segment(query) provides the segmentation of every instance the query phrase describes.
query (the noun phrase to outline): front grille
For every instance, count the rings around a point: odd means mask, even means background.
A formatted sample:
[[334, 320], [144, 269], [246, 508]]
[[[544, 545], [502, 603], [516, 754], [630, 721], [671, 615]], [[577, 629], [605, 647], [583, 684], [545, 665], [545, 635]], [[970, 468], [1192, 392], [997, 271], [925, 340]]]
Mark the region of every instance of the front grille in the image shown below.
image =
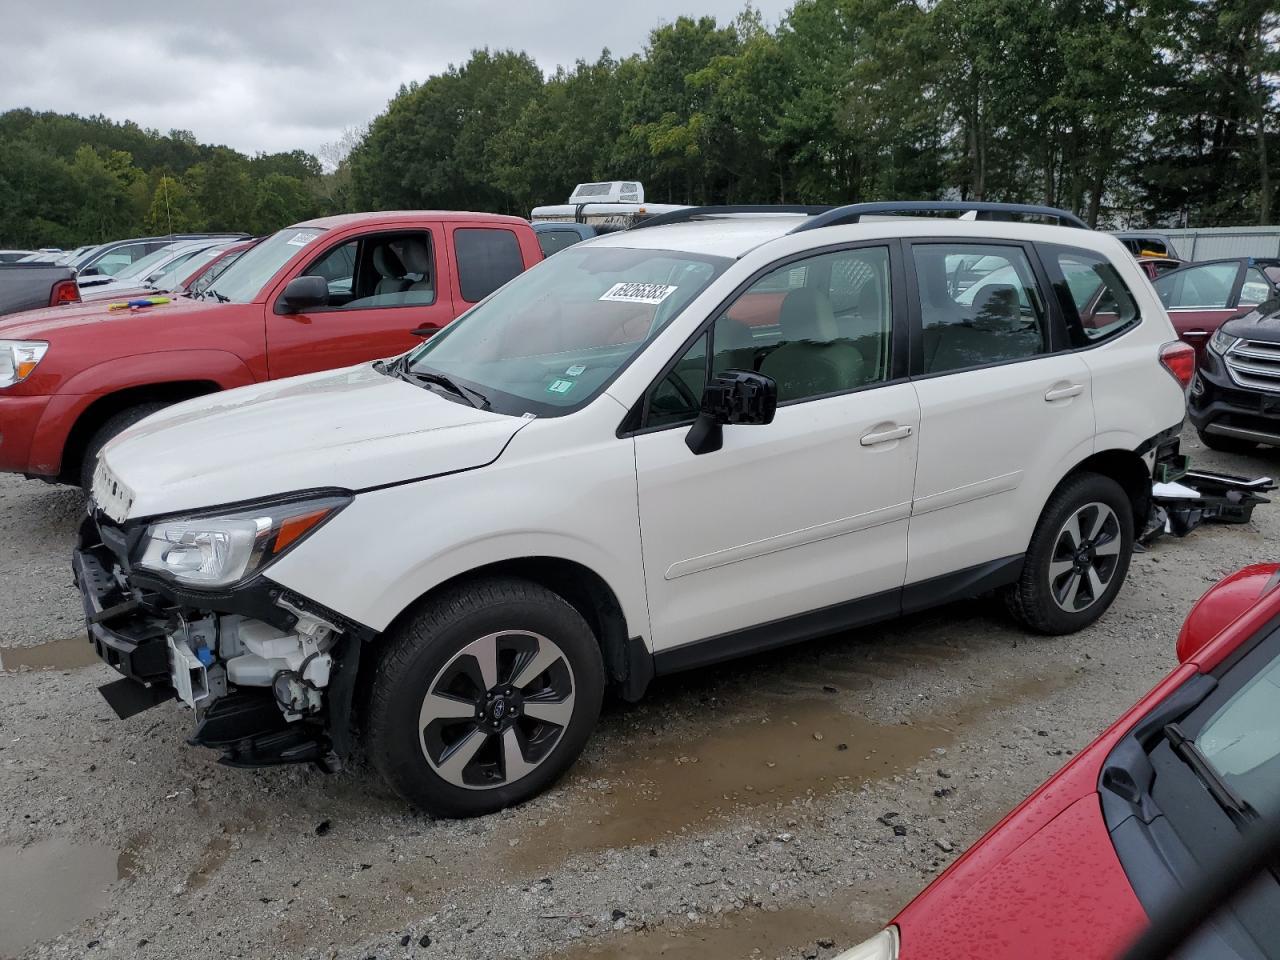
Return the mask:
[[1232, 380], [1243, 387], [1272, 392], [1280, 392], [1280, 343], [1250, 340], [1241, 340], [1231, 347], [1224, 357], [1225, 363]]

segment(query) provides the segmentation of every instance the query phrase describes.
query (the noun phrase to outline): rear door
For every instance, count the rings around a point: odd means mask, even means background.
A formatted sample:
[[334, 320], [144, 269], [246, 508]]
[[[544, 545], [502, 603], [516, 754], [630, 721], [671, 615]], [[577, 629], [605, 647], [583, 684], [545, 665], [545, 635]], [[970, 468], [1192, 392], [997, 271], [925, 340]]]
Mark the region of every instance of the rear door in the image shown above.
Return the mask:
[[1222, 323], [1236, 314], [1246, 267], [1245, 260], [1225, 260], [1193, 265], [1168, 273], [1152, 283], [1165, 307], [1179, 337], [1196, 349], [1198, 359], [1209, 338]]
[[461, 314], [537, 261], [542, 255], [530, 228], [526, 239], [533, 251], [523, 250], [520, 236], [508, 226], [501, 224], [448, 224], [454, 285], [453, 289], [455, 314]]
[[915, 268], [908, 270], [913, 322], [912, 374], [921, 409], [918, 463], [908, 542], [907, 585], [1017, 557], [1026, 551], [1031, 533], [1054, 485], [1068, 467], [1091, 454], [1095, 430], [1089, 368], [1079, 356], [1069, 352], [1060, 312], [1045, 294], [1048, 285], [1032, 247], [1014, 241], [918, 241], [908, 245]]
[[270, 377], [277, 378], [343, 366], [402, 353], [421, 343], [423, 337], [435, 332], [457, 315], [447, 287], [441, 288], [441, 224], [431, 223], [409, 229], [387, 230], [336, 239], [320, 250], [296, 276], [323, 276], [329, 287], [329, 301], [326, 306], [293, 313], [284, 303], [282, 283], [267, 304], [267, 337]]

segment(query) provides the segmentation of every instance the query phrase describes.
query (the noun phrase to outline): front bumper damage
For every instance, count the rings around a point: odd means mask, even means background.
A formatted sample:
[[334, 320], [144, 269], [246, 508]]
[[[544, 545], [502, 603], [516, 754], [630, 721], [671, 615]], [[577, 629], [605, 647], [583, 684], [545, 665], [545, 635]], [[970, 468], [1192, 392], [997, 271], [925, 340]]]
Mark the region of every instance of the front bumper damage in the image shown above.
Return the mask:
[[103, 660], [123, 676], [100, 690], [121, 718], [176, 697], [195, 713], [196, 726], [188, 742], [221, 750], [221, 762], [239, 767], [312, 761], [330, 772], [340, 768], [351, 747], [351, 709], [361, 646], [373, 633], [314, 602], [295, 595], [261, 575], [219, 594], [188, 591], [130, 567], [131, 533], [98, 515], [83, 522], [71, 566], [82, 597], [89, 641]]

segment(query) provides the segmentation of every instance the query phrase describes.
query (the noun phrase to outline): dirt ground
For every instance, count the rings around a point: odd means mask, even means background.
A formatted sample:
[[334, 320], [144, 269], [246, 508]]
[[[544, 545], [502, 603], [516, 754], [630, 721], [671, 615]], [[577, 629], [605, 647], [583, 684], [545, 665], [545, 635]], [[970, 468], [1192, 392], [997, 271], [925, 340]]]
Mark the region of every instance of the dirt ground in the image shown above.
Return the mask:
[[[1259, 507], [1252, 526], [1205, 526], [1183, 541], [1165, 539], [1135, 558], [1127, 585], [1100, 624], [1071, 638], [1034, 638], [1015, 629], [995, 603], [977, 601], [663, 681], [637, 707], [611, 703], [583, 759], [559, 787], [520, 809], [474, 821], [433, 821], [406, 808], [361, 764], [333, 777], [303, 767], [248, 771], [220, 768], [212, 752], [186, 746], [190, 715], [172, 703], [119, 722], [94, 689], [115, 675], [91, 658], [69, 576], [68, 549], [83, 503], [76, 492], [7, 477], [0, 479], [0, 664], [0, 957], [71, 957], [632, 958], [826, 958], [873, 932], [1007, 811], [1172, 668], [1176, 630], [1191, 603], [1215, 580], [1243, 564], [1276, 558], [1280, 507]], [[1200, 466], [1253, 475], [1280, 472], [1280, 451], [1235, 458], [1203, 451], [1189, 431], [1183, 446]]]

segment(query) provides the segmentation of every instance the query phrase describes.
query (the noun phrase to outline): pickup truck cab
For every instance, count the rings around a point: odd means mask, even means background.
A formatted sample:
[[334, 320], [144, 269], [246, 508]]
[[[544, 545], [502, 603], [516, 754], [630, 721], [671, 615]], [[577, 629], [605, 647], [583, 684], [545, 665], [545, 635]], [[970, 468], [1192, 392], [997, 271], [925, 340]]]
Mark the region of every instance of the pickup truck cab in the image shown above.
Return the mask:
[[0, 344], [23, 355], [0, 380], [0, 470], [88, 485], [98, 450], [115, 434], [168, 404], [227, 389], [399, 354], [415, 346], [542, 257], [530, 224], [518, 218], [485, 214], [423, 211], [352, 214], [313, 220], [284, 229], [245, 251], [201, 296], [136, 309], [119, 300], [28, 312], [0, 320]]

